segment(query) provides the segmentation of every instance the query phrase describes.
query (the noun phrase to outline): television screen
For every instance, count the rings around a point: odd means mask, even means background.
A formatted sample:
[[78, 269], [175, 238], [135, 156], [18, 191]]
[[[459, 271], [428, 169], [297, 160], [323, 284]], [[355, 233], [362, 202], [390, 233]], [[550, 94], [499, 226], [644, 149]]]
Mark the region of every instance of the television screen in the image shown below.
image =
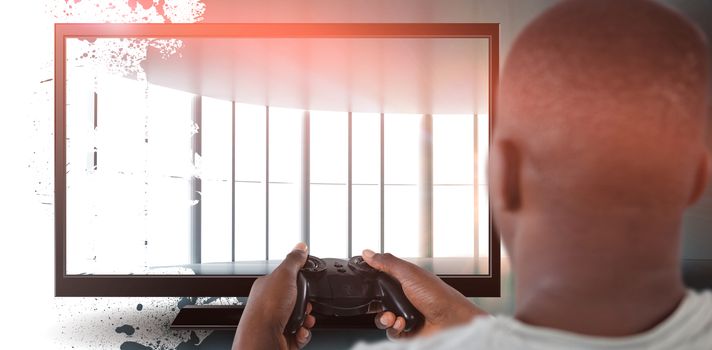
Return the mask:
[[65, 109], [61, 118], [64, 164], [57, 164], [64, 207], [58, 213], [58, 229], [62, 229], [62, 278], [123, 277], [195, 276], [252, 277], [269, 273], [298, 241], [307, 242], [312, 256], [348, 259], [366, 248], [393, 253], [439, 275], [457, 277], [493, 277], [493, 246], [499, 250], [491, 225], [484, 168], [492, 123], [492, 38], [473, 35], [469, 37], [330, 36], [319, 33], [293, 37], [278, 30], [266, 36], [155, 35], [101, 35], [101, 25], [78, 27], [89, 31], [62, 41]]

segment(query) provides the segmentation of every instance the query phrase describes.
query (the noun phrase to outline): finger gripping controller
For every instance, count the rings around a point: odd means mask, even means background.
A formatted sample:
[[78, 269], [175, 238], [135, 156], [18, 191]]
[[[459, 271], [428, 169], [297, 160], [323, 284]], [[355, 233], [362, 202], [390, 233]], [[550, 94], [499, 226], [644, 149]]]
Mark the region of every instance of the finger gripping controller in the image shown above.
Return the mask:
[[356, 256], [347, 261], [340, 259], [320, 259], [313, 256], [309, 256], [304, 266], [297, 275], [297, 296], [295, 307], [285, 328], [285, 334], [295, 334], [306, 318], [306, 303], [311, 303], [315, 313], [330, 316], [353, 316], [384, 311], [390, 311], [405, 319], [405, 331], [411, 331], [422, 325], [424, 317], [407, 299], [399, 283], [388, 275], [372, 268], [360, 256]]

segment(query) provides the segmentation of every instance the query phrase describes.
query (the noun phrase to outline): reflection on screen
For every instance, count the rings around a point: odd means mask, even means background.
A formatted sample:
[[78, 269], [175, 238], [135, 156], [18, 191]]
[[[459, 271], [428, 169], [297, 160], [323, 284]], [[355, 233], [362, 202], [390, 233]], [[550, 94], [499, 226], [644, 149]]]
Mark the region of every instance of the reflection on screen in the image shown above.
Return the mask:
[[[146, 80], [95, 70], [70, 59], [67, 63], [66, 164], [67, 178], [67, 274], [175, 274], [256, 275], [270, 272], [297, 242], [308, 241], [311, 254], [322, 257], [349, 258], [366, 248], [391, 252], [440, 274], [487, 274], [489, 270], [489, 212], [484, 167], [489, 137], [488, 114], [475, 112], [431, 114], [403, 113], [292, 108], [199, 93], [182, 85], [153, 83], [149, 69]], [[75, 40], [69, 39], [67, 49], [70, 54]]]

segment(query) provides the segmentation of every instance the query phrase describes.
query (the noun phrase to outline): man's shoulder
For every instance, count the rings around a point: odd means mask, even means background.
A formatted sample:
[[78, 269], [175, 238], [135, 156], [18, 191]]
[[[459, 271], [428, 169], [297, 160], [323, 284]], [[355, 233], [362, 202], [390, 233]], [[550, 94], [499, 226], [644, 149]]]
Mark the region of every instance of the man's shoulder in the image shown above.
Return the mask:
[[484, 316], [475, 318], [470, 323], [441, 332], [432, 336], [401, 342], [387, 342], [369, 345], [360, 343], [354, 350], [410, 350], [433, 349], [521, 349], [538, 347], [563, 349], [573, 347], [585, 349], [613, 348], [618, 349], [635, 349], [640, 348], [663, 349], [669, 348], [708, 349], [712, 341], [712, 290], [695, 291], [690, 290], [678, 308], [671, 316], [649, 331], [629, 337], [613, 338], [590, 337], [563, 331], [527, 325], [509, 316]]
[[[708, 301], [712, 300], [712, 289], [707, 289], [703, 290], [689, 290], [688, 293], [688, 298], [693, 298], [693, 300], [698, 301]], [[699, 299], [697, 300], [694, 299]]]
[[666, 324], [674, 328], [684, 328], [692, 331], [697, 330], [701, 333], [705, 333], [709, 335], [712, 345], [712, 290], [689, 290], [684, 300], [672, 316], [661, 325], [663, 328]]
[[475, 318], [470, 322], [461, 326], [450, 328], [433, 335], [405, 341], [384, 342], [375, 344], [359, 344], [351, 350], [414, 350], [437, 349], [459, 349], [463, 348], [482, 349], [487, 349], [496, 331], [497, 326], [504, 319], [511, 318], [507, 316], [480, 316]]

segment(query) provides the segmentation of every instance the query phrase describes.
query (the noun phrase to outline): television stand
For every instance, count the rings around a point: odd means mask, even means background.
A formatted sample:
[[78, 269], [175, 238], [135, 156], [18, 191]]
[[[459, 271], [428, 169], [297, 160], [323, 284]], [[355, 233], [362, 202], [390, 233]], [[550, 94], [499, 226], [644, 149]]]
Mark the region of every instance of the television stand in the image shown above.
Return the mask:
[[244, 310], [244, 304], [242, 305], [187, 305], [182, 308], [171, 324], [169, 328], [176, 329], [236, 329], [238, 323]]
[[[204, 329], [227, 330], [235, 330], [244, 310], [244, 304], [242, 305], [187, 305], [183, 307], [170, 325], [170, 329]], [[333, 317], [314, 314], [316, 321], [315, 329], [375, 329], [374, 320], [375, 315], [370, 314], [346, 317]]]

